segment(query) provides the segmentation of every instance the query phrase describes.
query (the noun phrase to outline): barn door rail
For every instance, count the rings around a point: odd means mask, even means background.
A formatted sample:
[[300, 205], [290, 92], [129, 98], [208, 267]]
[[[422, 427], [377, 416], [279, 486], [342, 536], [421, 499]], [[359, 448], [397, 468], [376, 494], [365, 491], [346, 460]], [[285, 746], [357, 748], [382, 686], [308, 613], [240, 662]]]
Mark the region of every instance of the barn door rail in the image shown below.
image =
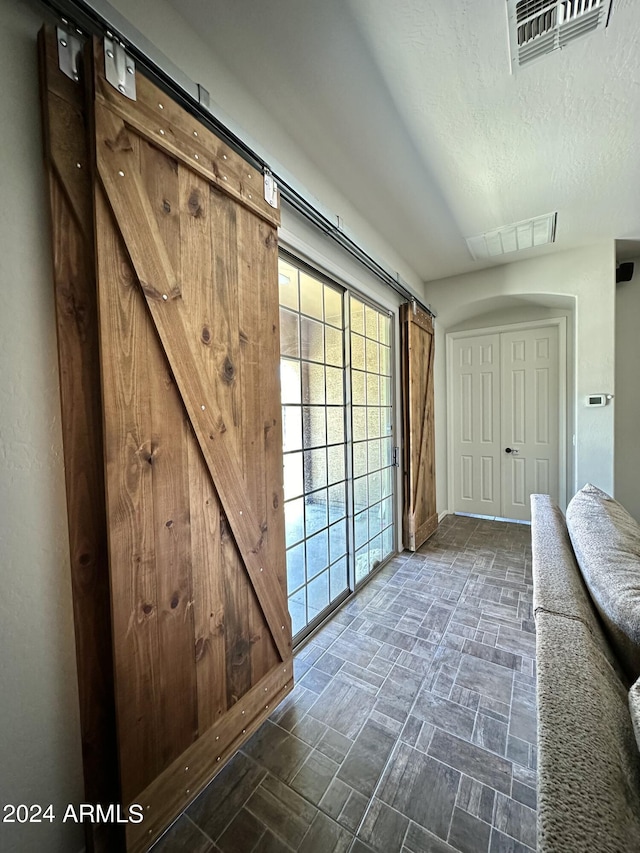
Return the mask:
[[222, 139], [250, 164], [261, 171], [265, 178], [265, 198], [274, 198], [272, 184], [276, 184], [282, 201], [337, 244], [379, 280], [407, 301], [414, 302], [430, 316], [435, 317], [434, 310], [422, 303], [406, 281], [368, 251], [343, 225], [342, 218], [322, 206], [279, 164], [274, 163], [257, 141], [252, 139], [218, 108], [209, 105], [208, 92], [186, 75], [106, 0], [39, 0], [37, 1], [58, 19], [62, 18], [65, 25], [73, 22], [72, 29], [80, 34], [107, 36], [126, 48], [127, 52], [153, 82]]

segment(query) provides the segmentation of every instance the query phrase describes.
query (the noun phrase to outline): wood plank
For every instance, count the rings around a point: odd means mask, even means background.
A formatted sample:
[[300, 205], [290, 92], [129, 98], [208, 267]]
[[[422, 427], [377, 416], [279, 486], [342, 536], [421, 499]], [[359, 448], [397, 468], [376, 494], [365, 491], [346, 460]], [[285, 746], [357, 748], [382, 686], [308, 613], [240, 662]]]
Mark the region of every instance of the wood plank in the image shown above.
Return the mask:
[[127, 824], [127, 850], [131, 853], [143, 853], [163, 831], [167, 824], [189, 805], [241, 745], [273, 711], [279, 702], [289, 693], [293, 686], [293, 667], [291, 661], [276, 666], [232, 707], [229, 712], [203, 735], [137, 797], [136, 802], [142, 806], [145, 818], [141, 824]]
[[[149, 371], [152, 430], [152, 481], [156, 562], [159, 658], [158, 663], [161, 697], [161, 765], [166, 766], [186, 749], [197, 736], [198, 730], [194, 627], [192, 606], [191, 521], [189, 493], [188, 443], [189, 435], [188, 422], [168, 364], [159, 342], [153, 334], [149, 336]], [[169, 260], [174, 268], [179, 268], [181, 253], [178, 170], [174, 161], [152, 146], [140, 142], [141, 174]]]
[[[45, 165], [48, 173], [52, 229], [53, 271], [57, 331], [68, 525], [85, 794], [85, 801], [107, 805], [119, 800], [112, 657], [104, 480], [102, 461], [102, 418], [99, 394], [95, 393], [100, 381], [91, 179], [84, 118], [83, 88], [66, 77], [58, 68], [55, 30], [45, 26], [38, 35], [41, 101], [43, 122]], [[88, 853], [109, 853], [120, 848], [123, 841], [122, 827], [112, 824], [84, 824]]]
[[[277, 557], [285, 552], [284, 531], [279, 529], [279, 521], [284, 514], [267, 511], [273, 485], [282, 482], [282, 456], [280, 452], [276, 467], [268, 453], [273, 444], [267, 445], [268, 434], [280, 425], [281, 413], [279, 387], [273, 381], [278, 378], [279, 349], [274, 351], [273, 340], [279, 329], [279, 311], [276, 289], [269, 284], [277, 279], [277, 238], [271, 227], [265, 223], [258, 223], [259, 235], [255, 240], [255, 218], [247, 211], [239, 209], [237, 218], [238, 240], [238, 299], [241, 334], [241, 358], [244, 382], [242, 404], [244, 470], [252, 486], [251, 491], [254, 496], [254, 510], [265, 535], [265, 552], [267, 556], [267, 569], [279, 584], [276, 567], [285, 563]], [[253, 683], [263, 677], [277, 662], [277, 654], [271, 634], [259, 609], [252, 605], [250, 629], [251, 679]], [[274, 303], [276, 322], [274, 329]]]
[[[264, 200], [264, 179], [262, 174], [171, 99], [141, 74], [136, 74], [136, 102], [124, 97], [108, 83], [100, 70], [95, 79], [96, 98], [120, 117], [144, 138], [172, 154], [176, 160], [182, 162], [236, 201], [275, 226], [280, 225], [280, 201], [278, 196], [278, 207], [274, 208]], [[94, 41], [98, 68], [104, 69], [103, 47], [99, 40]]]
[[[188, 455], [192, 557], [192, 590], [199, 733], [206, 731], [227, 710], [225, 651], [225, 619], [221, 556], [221, 510], [217, 494], [203, 461], [201, 451], [193, 433], [189, 432]], [[189, 170], [178, 168], [181, 248], [180, 264], [183, 298], [188, 301], [193, 328], [200, 330], [199, 341], [205, 353], [203, 378], [211, 387], [215, 386], [217, 373], [213, 351], [217, 343], [212, 322], [219, 312], [214, 309], [217, 293], [213, 280], [213, 249], [209, 184]]]
[[188, 332], [189, 322], [177, 282], [151, 214], [149, 202], [136, 169], [135, 137], [125, 129], [123, 123], [96, 104], [98, 171], [144, 293], [147, 304], [170, 364], [188, 414], [225, 511], [230, 526], [282, 659], [290, 655], [291, 643], [290, 620], [284, 596], [264, 576], [265, 558], [262, 532], [251, 506], [235, 456], [227, 450], [226, 426], [212, 396], [202, 380], [202, 359]]
[[95, 199], [100, 323], [100, 339], [104, 409], [107, 510], [111, 575], [112, 618], [121, 785], [123, 801], [129, 803], [162, 768], [157, 734], [161, 721], [161, 687], [158, 669], [160, 654], [158, 634], [153, 482], [152, 478], [154, 451], [148, 358], [150, 330], [143, 300], [101, 188], [97, 186]]

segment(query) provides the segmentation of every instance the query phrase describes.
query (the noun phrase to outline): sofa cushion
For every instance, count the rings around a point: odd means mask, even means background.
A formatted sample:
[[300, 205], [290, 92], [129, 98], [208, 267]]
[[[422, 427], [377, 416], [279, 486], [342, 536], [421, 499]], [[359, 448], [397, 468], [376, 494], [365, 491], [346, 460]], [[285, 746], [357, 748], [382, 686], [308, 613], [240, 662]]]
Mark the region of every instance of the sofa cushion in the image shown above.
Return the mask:
[[537, 618], [538, 751], [538, 849], [550, 853], [630, 853], [637, 850], [640, 837], [640, 753], [637, 749], [628, 706], [628, 694], [582, 621], [543, 612]]
[[640, 526], [619, 503], [595, 486], [588, 484], [572, 498], [567, 510], [567, 525], [578, 564], [588, 589], [601, 616], [605, 629], [631, 684], [640, 676]]
[[619, 661], [603, 631], [602, 624], [577, 564], [563, 513], [547, 494], [531, 494], [532, 525], [531, 529], [532, 539], [533, 602], [535, 618], [542, 612], [553, 613], [582, 621], [592, 634], [600, 649], [617, 671], [622, 681], [627, 684], [627, 676], [621, 669]]
[[640, 749], [640, 679], [638, 679], [630, 689], [628, 698], [631, 716], [639, 751]]

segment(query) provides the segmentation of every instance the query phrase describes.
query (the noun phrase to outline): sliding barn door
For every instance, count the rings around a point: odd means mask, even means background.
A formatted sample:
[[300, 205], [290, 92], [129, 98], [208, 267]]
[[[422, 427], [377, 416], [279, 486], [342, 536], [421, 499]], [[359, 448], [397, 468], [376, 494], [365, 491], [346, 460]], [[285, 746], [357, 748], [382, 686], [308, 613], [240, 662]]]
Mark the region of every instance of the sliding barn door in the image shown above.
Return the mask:
[[95, 204], [107, 503], [117, 720], [123, 802], [143, 805], [145, 822], [128, 827], [129, 848], [139, 850], [188, 802], [289, 688], [291, 680], [291, 628], [286, 599], [279, 364], [277, 213], [264, 199], [262, 176], [138, 73], [136, 102], [126, 98], [105, 80], [102, 47], [96, 42], [94, 124], [97, 173]]
[[404, 304], [400, 310], [403, 407], [404, 487], [403, 540], [405, 548], [414, 551], [435, 531], [437, 524], [435, 481], [434, 401], [433, 374], [434, 338], [432, 318], [414, 305]]
[[[118, 801], [119, 788], [116, 744], [105, 502], [96, 286], [91, 161], [86, 125], [86, 105], [83, 87], [60, 70], [56, 32], [42, 29], [38, 38], [45, 159], [51, 214], [54, 292], [55, 296], [71, 577], [72, 585], [84, 777], [86, 802], [106, 804]], [[85, 826], [88, 853], [112, 853], [122, 847], [122, 826], [112, 823], [96, 823]]]
[[[126, 824], [126, 850], [145, 851], [271, 712], [292, 687], [291, 630], [286, 591], [280, 391], [277, 228], [280, 214], [265, 199], [263, 176], [134, 69], [137, 93], [134, 101], [106, 81], [104, 47], [96, 41], [85, 54], [85, 83], [66, 77], [56, 68], [55, 39], [47, 42], [43, 95], [50, 167], [63, 403], [70, 434], [65, 446], [72, 554], [76, 621], [80, 626], [79, 677], [88, 705], [86, 732], [100, 738], [100, 749], [120, 771], [116, 790], [86, 785], [91, 801], [121, 802], [125, 818], [131, 805], [142, 806], [143, 821]], [[111, 732], [97, 715], [102, 694], [116, 716]], [[104, 548], [83, 543], [94, 518]], [[96, 590], [83, 583], [96, 560]], [[101, 773], [100, 763], [92, 761], [86, 775]], [[91, 646], [91, 630], [100, 632], [99, 644]], [[103, 849], [121, 849], [116, 839]], [[111, 666], [92, 672], [104, 660]]]

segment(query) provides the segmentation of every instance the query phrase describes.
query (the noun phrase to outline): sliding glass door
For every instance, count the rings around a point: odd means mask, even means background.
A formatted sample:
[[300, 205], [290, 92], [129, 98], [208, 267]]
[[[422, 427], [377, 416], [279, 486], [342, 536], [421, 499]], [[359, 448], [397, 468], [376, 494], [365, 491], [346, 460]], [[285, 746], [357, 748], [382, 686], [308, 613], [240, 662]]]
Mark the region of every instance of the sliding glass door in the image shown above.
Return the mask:
[[281, 386], [283, 414], [284, 476], [288, 593], [294, 636], [300, 637], [394, 551], [393, 501], [390, 319], [386, 314], [350, 295], [337, 285], [310, 273], [304, 266], [282, 257], [279, 266], [281, 345]]

